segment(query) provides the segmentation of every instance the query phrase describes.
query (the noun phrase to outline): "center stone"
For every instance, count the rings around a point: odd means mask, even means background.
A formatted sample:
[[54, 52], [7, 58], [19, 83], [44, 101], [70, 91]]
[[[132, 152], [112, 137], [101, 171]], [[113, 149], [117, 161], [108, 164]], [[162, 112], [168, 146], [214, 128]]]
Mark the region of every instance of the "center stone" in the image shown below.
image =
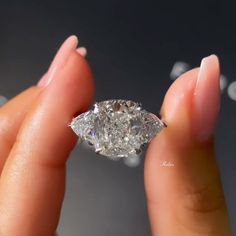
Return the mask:
[[110, 157], [114, 159], [122, 157], [134, 156], [140, 154], [142, 146], [150, 141], [165, 125], [157, 116], [142, 109], [141, 104], [128, 100], [107, 100], [95, 104], [93, 109], [79, 115], [78, 117], [74, 118], [70, 126], [79, 137], [93, 145], [96, 152], [102, 155]]

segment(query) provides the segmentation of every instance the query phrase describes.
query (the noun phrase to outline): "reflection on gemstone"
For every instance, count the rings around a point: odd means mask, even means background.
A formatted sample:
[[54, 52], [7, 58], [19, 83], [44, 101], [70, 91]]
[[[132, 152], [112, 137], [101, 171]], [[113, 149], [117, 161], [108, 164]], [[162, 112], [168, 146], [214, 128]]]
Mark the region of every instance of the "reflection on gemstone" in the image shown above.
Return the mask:
[[70, 125], [73, 130], [81, 139], [91, 143], [94, 147], [96, 152], [102, 155], [115, 159], [122, 157], [136, 156], [140, 154], [142, 146], [150, 141], [165, 125], [157, 116], [153, 114], [141, 109], [141, 104], [127, 100], [107, 100], [95, 104], [93, 109], [80, 115], [74, 119]]

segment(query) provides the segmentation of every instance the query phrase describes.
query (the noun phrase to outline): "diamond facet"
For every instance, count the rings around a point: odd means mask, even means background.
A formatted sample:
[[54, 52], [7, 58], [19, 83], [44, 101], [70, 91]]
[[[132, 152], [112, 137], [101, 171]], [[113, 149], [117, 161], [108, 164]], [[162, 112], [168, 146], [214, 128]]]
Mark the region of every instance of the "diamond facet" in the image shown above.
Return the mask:
[[86, 141], [93, 145], [97, 153], [115, 159], [122, 157], [136, 156], [141, 152], [141, 148], [144, 144], [149, 142], [159, 132], [166, 126], [157, 116], [142, 109], [141, 104], [128, 100], [107, 100], [95, 104], [93, 109], [81, 114], [77, 117], [73, 119], [70, 125], [73, 130], [81, 139]]

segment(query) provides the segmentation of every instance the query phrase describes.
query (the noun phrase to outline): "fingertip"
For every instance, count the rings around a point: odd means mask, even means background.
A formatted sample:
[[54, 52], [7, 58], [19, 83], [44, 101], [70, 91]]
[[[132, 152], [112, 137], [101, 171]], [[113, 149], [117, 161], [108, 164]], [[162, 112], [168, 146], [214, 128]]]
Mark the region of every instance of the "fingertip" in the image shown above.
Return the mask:
[[[74, 50], [70, 55], [63, 67], [54, 74], [54, 78], [46, 88], [41, 93], [36, 104], [30, 109], [18, 135], [18, 148], [31, 147], [31, 152], [36, 152], [35, 159], [40, 158], [40, 162], [56, 165], [64, 165], [70, 152], [73, 148], [75, 144], [75, 136], [71, 129], [67, 127], [76, 113], [77, 114], [87, 110], [93, 100], [95, 89], [93, 77], [89, 64], [85, 59]], [[38, 142], [34, 142], [35, 137], [37, 137]], [[57, 158], [54, 158], [56, 154]]]
[[219, 113], [220, 107], [220, 65], [218, 57], [213, 54], [202, 59], [200, 68], [196, 68], [185, 73], [176, 80], [174, 82], [169, 89], [166, 94], [161, 111], [161, 114], [168, 126], [168, 132], [173, 132], [181, 136], [185, 140], [190, 140], [198, 142], [206, 141], [213, 136]]
[[78, 39], [75, 35], [71, 35], [73, 36], [68, 37], [62, 44], [54, 57], [53, 61], [52, 61], [50, 66], [47, 72], [40, 80], [37, 85], [40, 87], [47, 87], [47, 85], [51, 82], [54, 77], [55, 72], [61, 68], [65, 64], [71, 53], [71, 52], [75, 50], [78, 44]]
[[165, 130], [162, 131], [163, 135], [171, 136], [169, 137], [174, 140], [173, 143], [184, 145], [180, 140], [190, 140], [191, 134], [192, 98], [199, 71], [199, 68], [195, 68], [185, 73], [175, 80], [168, 90], [165, 96], [161, 110], [161, 114], [162, 118], [168, 126]]
[[220, 109], [220, 99], [221, 95], [220, 88], [220, 66], [218, 57], [215, 55], [211, 55], [202, 59], [199, 73], [194, 92], [193, 99], [193, 129], [195, 138], [200, 142], [208, 140], [214, 133]]
[[[94, 100], [95, 90], [96, 87], [94, 77], [92, 72], [91, 67], [88, 62], [87, 59], [76, 51], [73, 51], [71, 55], [71, 61], [68, 65], [68, 71], [73, 71], [78, 74], [77, 82], [77, 86], [80, 87], [81, 92], [79, 93], [81, 94], [77, 94], [77, 98], [83, 99], [84, 104], [80, 108], [81, 112], [86, 111], [93, 101]], [[74, 87], [72, 86], [74, 85], [66, 85], [70, 88]], [[67, 83], [70, 83], [69, 79]]]

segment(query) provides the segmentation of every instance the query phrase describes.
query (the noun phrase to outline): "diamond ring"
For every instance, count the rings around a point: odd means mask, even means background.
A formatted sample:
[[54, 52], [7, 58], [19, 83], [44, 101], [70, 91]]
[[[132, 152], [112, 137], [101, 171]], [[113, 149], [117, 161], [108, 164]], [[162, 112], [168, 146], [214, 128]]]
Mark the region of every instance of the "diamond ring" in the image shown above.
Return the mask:
[[85, 141], [94, 147], [96, 153], [114, 159], [118, 159], [122, 157], [138, 156], [142, 151], [143, 146], [151, 141], [166, 125], [160, 118], [160, 117], [144, 110], [140, 103], [135, 102], [128, 100], [122, 100], [118, 99], [116, 100], [109, 100], [95, 103], [93, 108], [90, 110], [81, 114], [73, 119], [69, 125], [75, 133], [79, 136], [80, 140]]

